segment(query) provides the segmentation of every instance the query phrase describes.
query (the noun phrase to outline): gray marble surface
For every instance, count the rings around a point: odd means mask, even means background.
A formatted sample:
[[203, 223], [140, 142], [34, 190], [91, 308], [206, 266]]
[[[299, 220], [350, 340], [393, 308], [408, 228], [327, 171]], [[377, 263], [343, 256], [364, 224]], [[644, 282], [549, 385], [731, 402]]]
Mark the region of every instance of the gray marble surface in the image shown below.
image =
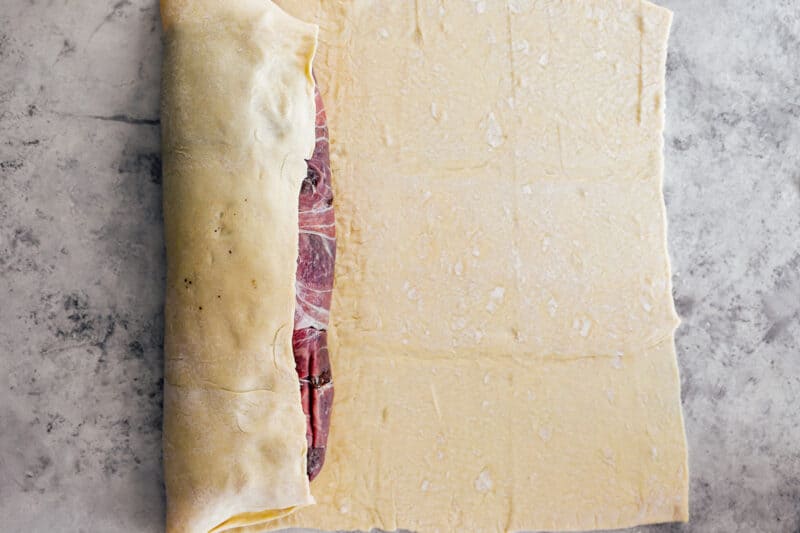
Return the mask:
[[[160, 457], [164, 259], [161, 218], [158, 96], [161, 40], [156, 0], [2, 0], [0, 11], [0, 505], [3, 532], [153, 532], [163, 530], [164, 501]], [[683, 321], [677, 340], [691, 463], [691, 523], [638, 528], [642, 532], [800, 532], [800, 3], [793, 0], [663, 0], [676, 14], [668, 63], [668, 115], [666, 135], [666, 188], [676, 300]]]

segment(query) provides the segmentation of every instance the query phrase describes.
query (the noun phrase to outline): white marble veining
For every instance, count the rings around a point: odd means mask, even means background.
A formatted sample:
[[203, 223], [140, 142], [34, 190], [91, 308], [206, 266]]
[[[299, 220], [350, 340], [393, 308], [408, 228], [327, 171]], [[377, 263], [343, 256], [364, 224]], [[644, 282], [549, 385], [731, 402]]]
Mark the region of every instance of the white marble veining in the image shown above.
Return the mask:
[[[155, 532], [163, 530], [164, 501], [160, 457], [164, 258], [161, 218], [158, 98], [161, 38], [156, 0], [3, 0], [0, 9], [0, 504], [3, 532]], [[675, 14], [669, 58], [666, 145], [666, 188], [676, 300], [683, 322], [677, 338], [691, 465], [691, 523], [637, 528], [641, 532], [681, 531], [703, 533], [800, 532], [800, 4], [792, 0], [662, 0]]]

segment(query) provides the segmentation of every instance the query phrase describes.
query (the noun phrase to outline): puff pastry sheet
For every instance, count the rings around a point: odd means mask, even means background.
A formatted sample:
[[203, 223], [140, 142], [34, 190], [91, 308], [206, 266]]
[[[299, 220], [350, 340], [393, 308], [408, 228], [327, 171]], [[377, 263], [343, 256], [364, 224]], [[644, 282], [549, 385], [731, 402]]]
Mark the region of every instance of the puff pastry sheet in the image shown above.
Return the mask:
[[673, 335], [678, 322], [672, 302], [662, 187], [662, 142], [665, 58], [671, 13], [650, 3], [636, 0], [549, 1], [545, 0], [349, 0], [345, 1], [279, 0], [288, 13], [320, 25], [320, 47], [314, 68], [329, 111], [339, 247], [332, 317], [334, 333], [331, 346], [337, 387], [326, 466], [311, 488], [318, 502], [270, 525], [336, 530], [405, 529], [422, 532], [596, 529], [687, 519], [687, 460]]

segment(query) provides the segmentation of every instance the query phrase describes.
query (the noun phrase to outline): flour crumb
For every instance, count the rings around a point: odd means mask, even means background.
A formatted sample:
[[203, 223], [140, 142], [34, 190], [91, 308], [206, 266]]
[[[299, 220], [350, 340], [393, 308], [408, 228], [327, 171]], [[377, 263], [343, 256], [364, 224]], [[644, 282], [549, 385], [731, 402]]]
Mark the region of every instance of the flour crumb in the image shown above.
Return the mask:
[[493, 112], [490, 112], [486, 120], [486, 139], [488, 144], [493, 148], [497, 148], [503, 144], [503, 132]]
[[587, 319], [583, 319], [582, 321], [582, 325], [580, 331], [581, 338], [582, 337], [587, 337], [590, 331], [592, 325], [591, 321]]
[[538, 62], [540, 66], [547, 66], [549, 62], [549, 52], [545, 52], [540, 55]]
[[549, 441], [552, 435], [552, 433], [550, 429], [546, 427], [541, 427], [538, 433], [540, 437], [543, 441]]
[[527, 0], [509, 0], [508, 5], [509, 11], [513, 14], [518, 14], [522, 13], [523, 9], [522, 3]]
[[478, 492], [487, 492], [491, 490], [493, 486], [493, 482], [487, 469], [483, 469], [479, 475], [476, 479], [474, 484], [475, 488]]
[[613, 449], [607, 447], [603, 449], [604, 460], [607, 464], [612, 465], [614, 465], [616, 461], [615, 460], [615, 455]]

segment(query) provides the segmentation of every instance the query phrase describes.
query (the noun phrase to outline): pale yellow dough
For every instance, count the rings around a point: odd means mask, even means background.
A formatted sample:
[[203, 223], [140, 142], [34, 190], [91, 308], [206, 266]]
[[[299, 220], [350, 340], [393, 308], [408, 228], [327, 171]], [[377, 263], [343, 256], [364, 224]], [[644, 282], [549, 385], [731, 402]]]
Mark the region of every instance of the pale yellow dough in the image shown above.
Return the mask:
[[227, 531], [242, 525], [262, 523], [313, 502], [306, 473], [305, 417], [302, 412], [291, 344], [295, 295], [294, 282], [298, 243], [298, 193], [314, 143], [315, 103], [311, 65], [316, 46], [317, 27], [293, 18], [266, 0], [163, 0], [162, 8], [165, 36], [162, 107], [164, 207], [168, 267], [166, 305], [164, 411], [164, 460], [167, 501], [167, 532], [196, 533]]
[[311, 487], [318, 503], [271, 523], [270, 527], [439, 531], [582, 530], [688, 519], [687, 463], [673, 335], [678, 322], [672, 303], [662, 187], [662, 141], [665, 58], [671, 13], [650, 3], [633, 0], [551, 1], [543, 0], [279, 0], [279, 4], [295, 16], [320, 25], [320, 50], [314, 68], [325, 98], [331, 133], [339, 242], [331, 344], [336, 392], [326, 466]]

